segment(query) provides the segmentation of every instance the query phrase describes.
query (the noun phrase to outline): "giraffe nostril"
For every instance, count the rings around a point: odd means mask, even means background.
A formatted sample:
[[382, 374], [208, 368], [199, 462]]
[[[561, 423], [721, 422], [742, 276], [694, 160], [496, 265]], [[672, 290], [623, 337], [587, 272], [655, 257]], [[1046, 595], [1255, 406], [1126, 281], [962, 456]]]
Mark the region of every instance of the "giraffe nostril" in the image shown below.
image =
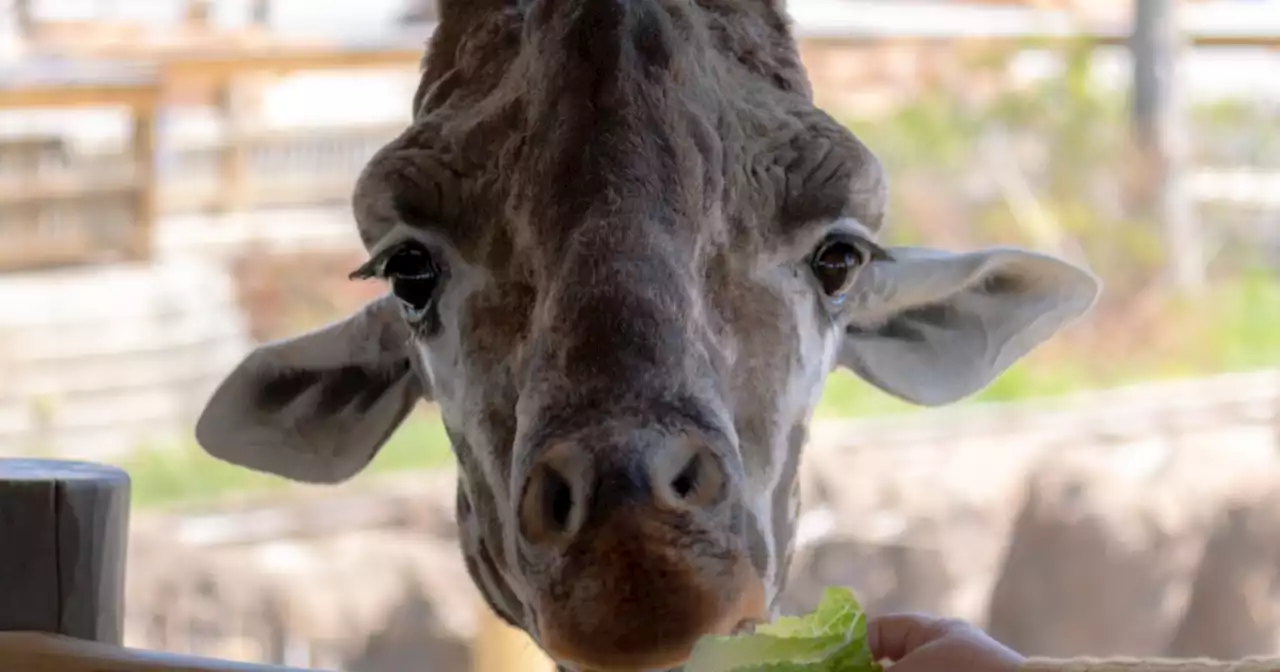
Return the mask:
[[653, 468], [670, 473], [666, 468], [675, 467], [679, 469], [666, 479], [667, 486], [663, 498], [670, 503], [683, 507], [706, 507], [715, 505], [722, 499], [726, 488], [725, 475], [721, 464], [708, 445], [696, 441], [684, 440], [669, 447], [665, 455], [660, 455]]
[[543, 495], [543, 505], [554, 532], [564, 533], [568, 527], [573, 504], [573, 495], [571, 486], [562, 476], [553, 470], [547, 468], [542, 487]]
[[699, 453], [691, 457], [684, 467], [673, 480], [671, 484], [672, 489], [679, 498], [688, 499], [693, 493], [699, 482], [700, 476], [700, 467], [703, 456]]
[[617, 446], [592, 444], [579, 440], [564, 440], [549, 446], [533, 459], [516, 500], [517, 529], [527, 543], [550, 550], [568, 546], [584, 525], [605, 521], [616, 511], [629, 507], [635, 511], [651, 510], [655, 506], [668, 512], [703, 513], [718, 511], [733, 490], [726, 464], [713, 445], [698, 435], [688, 434], [674, 436], [656, 433], [629, 437], [629, 442], [619, 441]]
[[581, 454], [570, 446], [557, 446], [548, 451], [531, 470], [519, 503], [519, 516], [521, 532], [526, 539], [535, 544], [549, 544], [560, 543], [570, 538], [581, 523], [582, 513], [579, 509], [584, 490], [583, 482], [585, 466]]

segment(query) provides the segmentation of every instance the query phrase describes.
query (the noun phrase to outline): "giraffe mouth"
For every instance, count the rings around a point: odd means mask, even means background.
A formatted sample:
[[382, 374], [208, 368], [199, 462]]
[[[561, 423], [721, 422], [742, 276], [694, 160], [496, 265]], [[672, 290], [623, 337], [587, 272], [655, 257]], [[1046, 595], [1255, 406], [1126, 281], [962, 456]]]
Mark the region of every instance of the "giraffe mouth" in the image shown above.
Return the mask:
[[[747, 618], [738, 622], [736, 626], [724, 634], [731, 636], [735, 636], [753, 634], [758, 626], [768, 622], [761, 618]], [[611, 672], [603, 668], [591, 667], [581, 667], [570, 663], [568, 669], [578, 672]], [[680, 665], [683, 661], [669, 661], [670, 665]]]
[[[582, 631], [568, 633], [562, 630], [539, 628], [541, 643], [546, 651], [563, 666], [572, 669], [594, 672], [652, 672], [658, 670], [679, 669], [687, 660], [697, 642], [702, 636], [715, 635], [722, 636], [748, 633], [766, 621], [765, 592], [763, 583], [752, 569], [748, 568], [743, 559], [736, 582], [737, 596], [724, 603], [708, 595], [683, 595], [678, 601], [682, 603], [690, 597], [707, 605], [715, 603], [710, 612], [698, 609], [702, 616], [677, 632], [656, 630], [621, 647], [615, 632], [609, 632], [608, 626], [594, 628], [591, 637], [583, 636]], [[653, 624], [664, 620], [659, 613], [636, 619], [636, 623]], [[665, 621], [682, 618], [682, 611], [667, 611]]]

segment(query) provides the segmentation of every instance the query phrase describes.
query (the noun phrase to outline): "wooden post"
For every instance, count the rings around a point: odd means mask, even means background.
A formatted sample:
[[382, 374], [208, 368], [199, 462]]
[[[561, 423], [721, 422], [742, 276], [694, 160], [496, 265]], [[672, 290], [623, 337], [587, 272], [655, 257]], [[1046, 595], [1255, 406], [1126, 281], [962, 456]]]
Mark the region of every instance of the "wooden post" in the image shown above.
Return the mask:
[[136, 174], [134, 208], [134, 215], [137, 220], [132, 230], [133, 239], [129, 247], [131, 260], [148, 261], [152, 257], [156, 212], [157, 177], [156, 172], [156, 110], [154, 106], [139, 106], [133, 110], [134, 124], [132, 143], [132, 153]]
[[54, 460], [0, 459], [0, 631], [26, 630], [62, 635], [119, 646], [123, 638], [123, 599], [130, 489], [130, 481], [125, 471], [109, 466]]
[[19, 37], [25, 42], [29, 42], [33, 40], [35, 31], [35, 24], [34, 15], [32, 9], [33, 0], [13, 0], [12, 9], [14, 19], [15, 27]]
[[264, 29], [268, 28], [271, 20], [271, 0], [252, 0], [251, 4], [250, 21], [253, 26]]
[[209, 0], [188, 0], [185, 7], [185, 22], [188, 28], [198, 33], [208, 29], [212, 23], [213, 3]]
[[225, 132], [221, 158], [221, 182], [218, 197], [217, 210], [223, 213], [238, 212], [249, 208], [249, 169], [250, 149], [248, 143], [251, 98], [248, 94], [246, 79], [253, 79], [249, 76], [231, 76], [222, 80], [219, 89], [219, 110]]
[[471, 648], [473, 657], [473, 672], [554, 672], [556, 666], [525, 633], [511, 627], [494, 614], [487, 604], [481, 603], [479, 607], [477, 634]]
[[1132, 41], [1133, 76], [1132, 113], [1142, 163], [1148, 209], [1162, 225], [1168, 254], [1168, 271], [1171, 281], [1180, 292], [1194, 294], [1203, 289], [1205, 282], [1206, 247], [1187, 180], [1187, 163], [1189, 159], [1189, 138], [1178, 69], [1179, 53], [1183, 47], [1178, 19], [1180, 0], [1136, 0], [1134, 7]]

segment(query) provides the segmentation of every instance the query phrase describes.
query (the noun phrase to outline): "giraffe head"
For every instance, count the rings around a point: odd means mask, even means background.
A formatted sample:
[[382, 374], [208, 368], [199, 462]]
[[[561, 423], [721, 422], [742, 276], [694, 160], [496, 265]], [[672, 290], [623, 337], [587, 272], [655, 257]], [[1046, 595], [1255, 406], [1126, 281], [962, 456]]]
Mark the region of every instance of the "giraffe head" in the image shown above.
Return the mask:
[[201, 445], [221, 459], [302, 481], [336, 483], [366, 465], [420, 397], [437, 402], [460, 464], [457, 512], [467, 566], [477, 586], [497, 614], [526, 631], [567, 669], [648, 670], [679, 667], [697, 638], [767, 617], [787, 571], [797, 511], [796, 472], [806, 427], [829, 372], [843, 365], [885, 392], [922, 405], [944, 404], [968, 396], [1090, 307], [1100, 287], [1092, 275], [1061, 260], [1014, 248], [957, 253], [877, 244], [886, 202], [886, 181], [876, 158], [849, 131], [816, 108], [778, 0], [443, 0], [409, 128], [372, 158], [355, 188], [354, 211], [370, 261], [353, 275], [387, 281], [390, 292], [343, 322], [253, 351], [218, 389], [196, 428]]

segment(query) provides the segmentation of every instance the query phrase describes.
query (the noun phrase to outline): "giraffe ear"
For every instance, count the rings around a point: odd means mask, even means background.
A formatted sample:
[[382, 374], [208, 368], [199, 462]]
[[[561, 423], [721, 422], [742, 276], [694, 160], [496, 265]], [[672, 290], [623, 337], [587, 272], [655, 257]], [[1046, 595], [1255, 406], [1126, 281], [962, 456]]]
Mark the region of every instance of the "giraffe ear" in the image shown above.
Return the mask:
[[196, 440], [209, 454], [228, 462], [301, 482], [334, 483], [348, 479], [367, 465], [428, 389], [410, 362], [410, 332], [393, 297], [388, 295], [372, 301], [351, 317], [313, 332], [257, 347], [235, 368], [212, 395], [196, 425]]
[[1100, 282], [1092, 273], [1060, 259], [1022, 250], [1002, 248], [962, 254], [915, 248], [889, 248], [890, 259], [873, 262], [862, 270], [848, 299], [849, 322], [839, 356], [840, 363], [882, 390], [915, 404], [938, 405], [954, 402], [981, 390], [1011, 365], [1089, 310], [1100, 292]]

